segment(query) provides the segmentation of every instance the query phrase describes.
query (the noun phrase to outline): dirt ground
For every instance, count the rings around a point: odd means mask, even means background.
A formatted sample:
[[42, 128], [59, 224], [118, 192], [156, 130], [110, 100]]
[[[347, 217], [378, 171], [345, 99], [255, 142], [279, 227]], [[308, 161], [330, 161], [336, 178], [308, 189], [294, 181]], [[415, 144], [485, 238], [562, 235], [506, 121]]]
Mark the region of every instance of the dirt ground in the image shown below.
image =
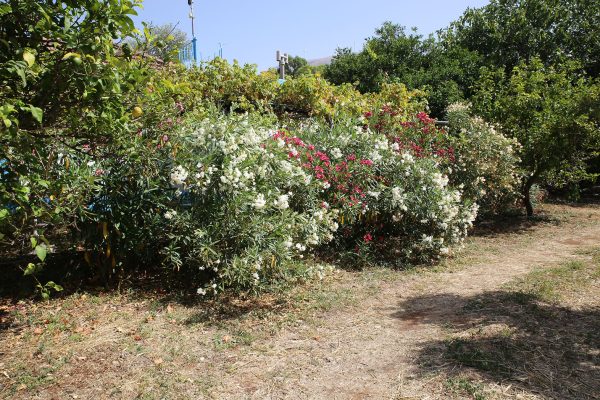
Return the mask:
[[522, 218], [480, 226], [461, 251], [437, 266], [398, 272], [374, 268], [357, 272], [338, 270], [326, 279], [288, 292], [249, 301], [233, 300], [217, 311], [205, 304], [183, 304], [158, 293], [80, 293], [46, 303], [3, 304], [0, 309], [0, 397], [20, 399], [477, 399], [600, 399], [600, 206], [544, 205], [542, 217], [529, 221]]

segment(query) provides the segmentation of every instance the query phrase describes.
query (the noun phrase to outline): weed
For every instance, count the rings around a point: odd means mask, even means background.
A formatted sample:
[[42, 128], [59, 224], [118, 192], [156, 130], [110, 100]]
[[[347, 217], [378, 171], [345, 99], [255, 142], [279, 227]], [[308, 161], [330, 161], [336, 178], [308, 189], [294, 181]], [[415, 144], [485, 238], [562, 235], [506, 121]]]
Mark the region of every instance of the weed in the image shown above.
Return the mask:
[[466, 394], [470, 396], [474, 400], [484, 400], [487, 398], [483, 392], [483, 384], [473, 382], [467, 378], [463, 377], [456, 377], [454, 378], [448, 378], [445, 385], [448, 389], [456, 393], [461, 394]]

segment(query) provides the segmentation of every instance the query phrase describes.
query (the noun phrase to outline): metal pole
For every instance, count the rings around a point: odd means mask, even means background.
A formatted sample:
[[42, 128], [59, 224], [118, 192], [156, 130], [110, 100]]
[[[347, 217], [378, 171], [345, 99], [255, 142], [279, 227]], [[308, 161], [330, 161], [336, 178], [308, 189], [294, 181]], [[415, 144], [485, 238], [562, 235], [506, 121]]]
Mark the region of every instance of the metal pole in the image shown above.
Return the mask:
[[193, 51], [193, 55], [194, 63], [197, 64], [197, 40], [194, 36], [192, 40]]
[[192, 42], [193, 52], [194, 64], [197, 64], [197, 40], [195, 36], [195, 26], [194, 21], [195, 19], [193, 9], [193, 0], [188, 0], [188, 4], [190, 8], [190, 12], [189, 16], [191, 20], [192, 30]]

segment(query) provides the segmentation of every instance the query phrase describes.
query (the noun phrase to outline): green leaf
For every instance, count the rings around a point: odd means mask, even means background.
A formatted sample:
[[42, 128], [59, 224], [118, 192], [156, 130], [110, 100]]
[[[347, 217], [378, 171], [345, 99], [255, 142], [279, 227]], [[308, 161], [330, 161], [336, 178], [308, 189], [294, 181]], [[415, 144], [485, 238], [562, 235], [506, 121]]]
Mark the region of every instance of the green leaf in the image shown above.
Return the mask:
[[34, 237], [30, 237], [30, 239], [32, 247], [32, 248], [36, 249], [35, 248], [37, 245], [37, 239]]
[[0, 4], [0, 16], [2, 16], [8, 14], [12, 12], [12, 7], [8, 4]]
[[6, 209], [2, 209], [1, 211], [0, 209], [0, 220], [1, 220], [7, 217], [9, 213], [10, 212]]
[[80, 54], [73, 52], [68, 52], [63, 56], [62, 60], [64, 60], [75, 57], [81, 58]]
[[71, 28], [72, 24], [72, 20], [70, 16], [69, 15], [65, 15], [64, 22], [64, 30], [65, 32], [69, 30]]
[[54, 290], [58, 292], [63, 291], [63, 287], [60, 285], [59, 285], [52, 281], [50, 281], [45, 284], [46, 289], [47, 288], [49, 288]]
[[27, 85], [27, 82], [25, 72], [24, 70], [20, 68], [16, 68], [15, 70], [17, 74], [21, 77], [23, 85]]
[[30, 111], [32, 115], [37, 122], [41, 124], [42, 123], [43, 115], [43, 110], [40, 108], [30, 105]]
[[37, 268], [36, 264], [32, 263], [29, 263], [23, 273], [24, 276], [31, 275], [35, 274]]
[[35, 247], [35, 251], [38, 258], [43, 262], [45, 259], [47, 255], [47, 248], [45, 244], [40, 244], [42, 245], [38, 245]]
[[23, 54], [23, 58], [26, 63], [27, 63], [29, 67], [32, 67], [34, 65], [35, 61], [36, 58], [34, 54], [26, 50]]

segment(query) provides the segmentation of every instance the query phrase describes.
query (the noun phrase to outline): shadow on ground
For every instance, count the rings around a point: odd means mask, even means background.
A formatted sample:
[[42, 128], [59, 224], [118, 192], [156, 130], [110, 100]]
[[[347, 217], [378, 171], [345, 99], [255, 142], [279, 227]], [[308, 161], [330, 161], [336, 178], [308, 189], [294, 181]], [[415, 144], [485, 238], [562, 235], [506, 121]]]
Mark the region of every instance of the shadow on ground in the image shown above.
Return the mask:
[[433, 324], [441, 326], [450, 331], [447, 339], [430, 341], [420, 347], [416, 362], [418, 375], [441, 373], [449, 377], [457, 377], [468, 370], [477, 371], [486, 382], [510, 384], [526, 392], [554, 399], [600, 399], [600, 306], [576, 310], [553, 304], [544, 303], [535, 297], [521, 292], [495, 291], [471, 297], [465, 297], [449, 294], [432, 295], [412, 298], [400, 304], [400, 311], [393, 313], [393, 317], [401, 320], [405, 330], [419, 324]]
[[469, 236], [488, 237], [494, 237], [505, 234], [512, 234], [525, 233], [534, 229], [540, 225], [545, 224], [550, 224], [559, 225], [561, 220], [538, 211], [538, 213], [531, 217], [527, 217], [525, 214], [518, 212], [502, 215], [491, 218], [487, 218], [477, 221]]

